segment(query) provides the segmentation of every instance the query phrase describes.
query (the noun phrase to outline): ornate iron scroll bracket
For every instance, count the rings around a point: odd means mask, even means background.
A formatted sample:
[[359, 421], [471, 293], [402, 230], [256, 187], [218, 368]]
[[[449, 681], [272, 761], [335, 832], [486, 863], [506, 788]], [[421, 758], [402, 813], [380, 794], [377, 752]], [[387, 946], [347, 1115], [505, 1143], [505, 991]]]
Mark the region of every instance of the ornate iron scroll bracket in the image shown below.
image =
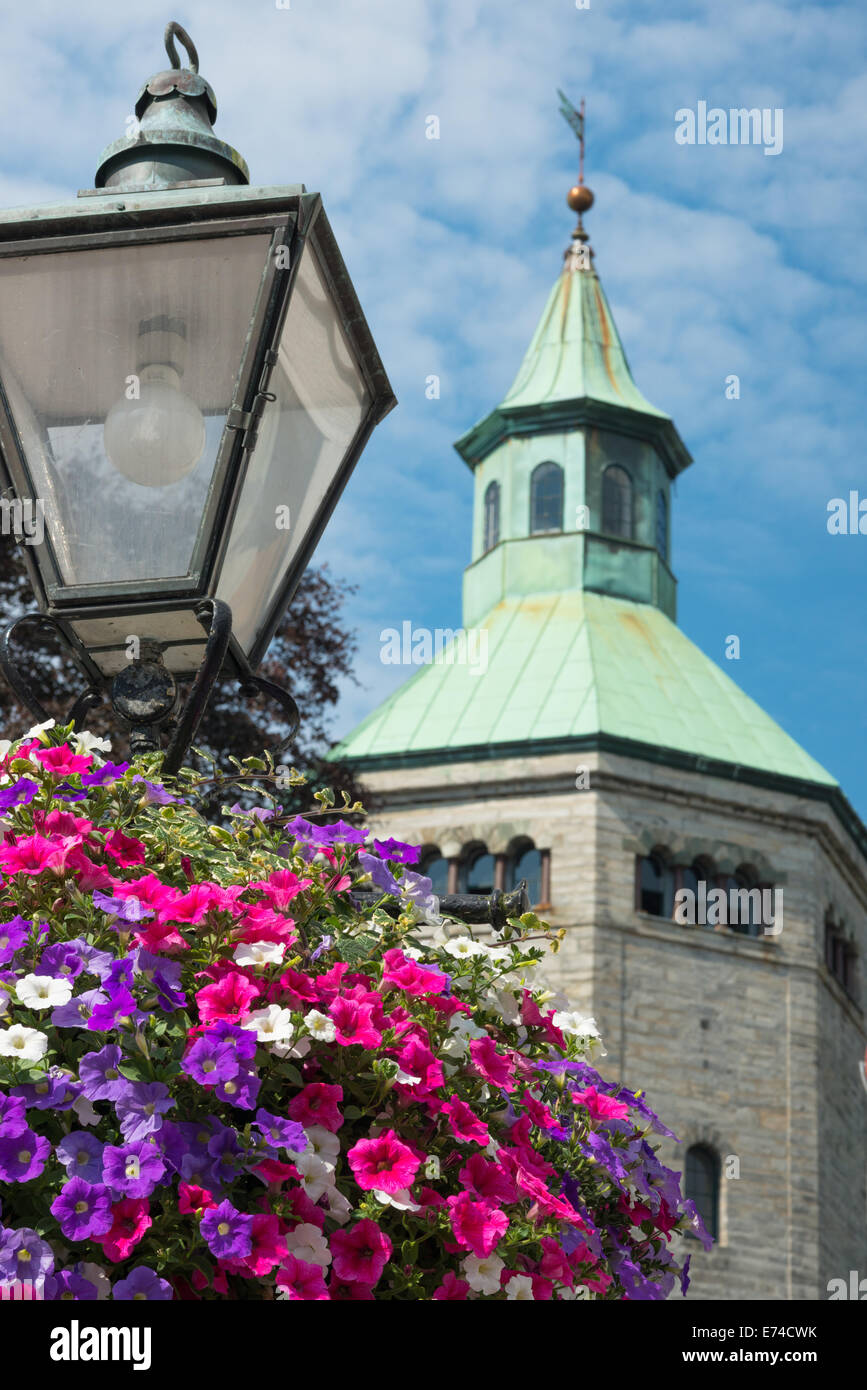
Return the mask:
[[[468, 924], [492, 926], [495, 931], [502, 931], [510, 917], [518, 917], [530, 910], [527, 880], [523, 880], [508, 894], [496, 889], [491, 895], [449, 894], [439, 897], [439, 910], [442, 915], [456, 918]], [[360, 907], [369, 907], [376, 903], [392, 917], [398, 917], [403, 909], [401, 903], [396, 898], [386, 898], [380, 902], [382, 894], [373, 892], [353, 891], [350, 897]]]
[[[159, 750], [161, 733], [168, 728], [170, 736], [162, 771], [167, 776], [176, 776], [194, 738], [227, 655], [232, 631], [231, 608], [221, 600], [210, 598], [203, 600], [195, 611], [200, 622], [207, 623], [208, 635], [202, 660], [180, 715], [174, 718], [179, 696], [176, 680], [164, 663], [161, 643], [142, 638], [139, 656], [106, 682], [104, 690], [93, 684], [81, 692], [66, 719], [79, 729], [88, 711], [100, 703], [107, 693], [113, 711], [129, 732], [130, 751], [133, 755]], [[15, 658], [12, 640], [27, 622], [55, 631], [74, 655], [59, 624], [47, 614], [24, 614], [0, 633], [0, 671], [20, 703], [25, 706], [38, 724], [51, 719]], [[242, 661], [239, 690], [246, 698], [262, 694], [278, 703], [290, 728], [273, 752], [275, 759], [280, 758], [297, 732], [300, 721], [299, 710], [291, 694], [275, 683], [249, 670]]]

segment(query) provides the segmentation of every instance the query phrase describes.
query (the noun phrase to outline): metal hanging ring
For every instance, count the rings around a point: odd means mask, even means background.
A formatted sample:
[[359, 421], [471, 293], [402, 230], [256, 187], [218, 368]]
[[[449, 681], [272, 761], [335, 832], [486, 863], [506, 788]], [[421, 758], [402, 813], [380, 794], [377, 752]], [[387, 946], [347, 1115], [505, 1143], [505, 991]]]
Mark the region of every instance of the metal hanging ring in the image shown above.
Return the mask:
[[181, 65], [177, 48], [174, 42], [174, 36], [176, 35], [187, 51], [189, 62], [189, 69], [196, 74], [199, 70], [199, 61], [196, 47], [185, 29], [175, 21], [170, 21], [166, 28], [164, 38], [166, 51], [168, 55], [172, 69], [180, 69]]

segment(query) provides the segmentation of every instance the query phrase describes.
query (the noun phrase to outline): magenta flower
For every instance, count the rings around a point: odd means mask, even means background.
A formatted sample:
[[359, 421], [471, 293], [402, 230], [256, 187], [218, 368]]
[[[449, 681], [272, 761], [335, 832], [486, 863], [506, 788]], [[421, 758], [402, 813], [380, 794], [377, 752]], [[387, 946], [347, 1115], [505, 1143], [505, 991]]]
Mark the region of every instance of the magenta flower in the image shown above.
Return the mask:
[[465, 1280], [460, 1280], [452, 1270], [445, 1274], [442, 1284], [433, 1292], [433, 1301], [465, 1301], [468, 1297], [470, 1286]]
[[336, 1028], [336, 1040], [344, 1046], [359, 1045], [369, 1050], [374, 1050], [382, 1043], [382, 1035], [375, 1027], [372, 1020], [372, 1006], [368, 1004], [360, 1004], [354, 1000], [338, 997], [332, 1003], [329, 1011]]
[[14, 844], [6, 843], [0, 846], [0, 866], [8, 876], [20, 873], [35, 875], [48, 871], [62, 873], [68, 855], [74, 846], [70, 841], [75, 837], [65, 837], [66, 843], [58, 843], [39, 834], [23, 837]]
[[375, 1138], [358, 1141], [348, 1152], [347, 1157], [358, 1185], [365, 1190], [378, 1190], [390, 1194], [405, 1190], [412, 1184], [422, 1161], [408, 1146], [400, 1140], [394, 1130], [389, 1130]]
[[77, 755], [64, 743], [60, 746], [35, 749], [33, 756], [44, 768], [58, 778], [65, 777], [75, 773], [86, 772], [90, 767], [93, 760], [92, 755]]
[[404, 954], [398, 947], [385, 952], [383, 959], [385, 966], [382, 979], [383, 986], [391, 984], [412, 996], [442, 993], [447, 983], [447, 977], [440, 971], [422, 966]]
[[276, 1278], [276, 1284], [283, 1292], [283, 1297], [290, 1301], [327, 1301], [330, 1297], [323, 1275], [321, 1266], [302, 1261], [289, 1254], [285, 1260], [281, 1269]]
[[587, 1108], [593, 1120], [622, 1119], [627, 1117], [629, 1113], [629, 1105], [598, 1092], [595, 1086], [589, 1086], [583, 1091], [578, 1090], [570, 1092], [574, 1102]]
[[291, 1099], [287, 1108], [289, 1117], [304, 1127], [319, 1125], [333, 1133], [337, 1132], [345, 1122], [337, 1106], [343, 1101], [343, 1091], [341, 1086], [318, 1082], [313, 1082], [308, 1084]]
[[452, 1229], [456, 1242], [461, 1248], [470, 1250], [479, 1258], [487, 1258], [493, 1251], [500, 1239], [509, 1228], [509, 1219], [499, 1207], [487, 1201], [476, 1201], [467, 1192], [447, 1198]]
[[470, 1042], [470, 1054], [476, 1070], [490, 1085], [509, 1091], [516, 1087], [513, 1078], [514, 1066], [512, 1062], [498, 1051], [493, 1038], [487, 1036]]
[[349, 1230], [340, 1228], [330, 1236], [330, 1246], [333, 1258], [333, 1272], [339, 1280], [352, 1283], [358, 1282], [368, 1287], [374, 1286], [378, 1281], [392, 1253], [392, 1242], [374, 1221], [364, 1218]]
[[490, 1138], [489, 1131], [484, 1122], [479, 1119], [465, 1102], [455, 1096], [442, 1107], [444, 1114], [448, 1117], [453, 1135], [461, 1142], [473, 1142], [486, 1146]]
[[76, 1241], [103, 1235], [110, 1229], [113, 1220], [109, 1190], [103, 1184], [92, 1184], [79, 1177], [73, 1177], [65, 1184], [60, 1193], [51, 1204], [50, 1209], [57, 1220], [66, 1239]]

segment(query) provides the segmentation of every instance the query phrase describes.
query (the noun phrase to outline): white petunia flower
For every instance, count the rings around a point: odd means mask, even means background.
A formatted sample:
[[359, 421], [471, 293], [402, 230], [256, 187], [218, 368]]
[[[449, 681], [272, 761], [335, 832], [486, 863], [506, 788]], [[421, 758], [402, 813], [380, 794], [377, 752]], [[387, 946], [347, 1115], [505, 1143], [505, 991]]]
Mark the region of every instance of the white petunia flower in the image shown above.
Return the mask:
[[309, 1053], [311, 1045], [311, 1038], [304, 1036], [294, 1044], [290, 1042], [273, 1044], [271, 1050], [274, 1055], [281, 1059], [288, 1058], [301, 1059]]
[[34, 725], [24, 736], [24, 739], [38, 739], [44, 743], [48, 742], [42, 736], [45, 732], [55, 727], [55, 719], [49, 719], [43, 723]]
[[334, 1165], [328, 1164], [311, 1151], [307, 1150], [295, 1158], [295, 1166], [299, 1174], [304, 1191], [311, 1201], [317, 1203], [334, 1185]]
[[73, 1103], [72, 1108], [78, 1118], [79, 1123], [84, 1126], [88, 1126], [97, 1124], [101, 1117], [87, 1098], [83, 1096], [79, 1096]]
[[325, 1193], [331, 1218], [336, 1221], [338, 1225], [345, 1226], [352, 1213], [352, 1207], [348, 1199], [336, 1186], [331, 1186]]
[[413, 1201], [408, 1189], [404, 1189], [391, 1194], [386, 1193], [380, 1190], [374, 1189], [373, 1194], [379, 1202], [386, 1206], [391, 1206], [400, 1211], [421, 1211], [421, 1206]]
[[341, 1148], [339, 1136], [319, 1125], [314, 1125], [304, 1129], [309, 1142], [309, 1148], [303, 1152], [311, 1152], [328, 1164], [334, 1167]]
[[277, 942], [259, 941], [250, 943], [238, 943], [233, 954], [235, 962], [242, 966], [264, 967], [270, 964], [280, 963], [285, 953], [285, 946]]
[[73, 735], [74, 752], [80, 755], [102, 752], [110, 752], [112, 746], [110, 740], [96, 736], [87, 731], [82, 731]]
[[16, 1024], [4, 1030], [0, 1030], [0, 1055], [28, 1061], [40, 1061], [48, 1049], [48, 1037], [35, 1029]]
[[527, 1275], [513, 1275], [505, 1286], [506, 1301], [534, 1301], [532, 1278]]
[[16, 987], [18, 1000], [26, 1007], [36, 1010], [43, 1010], [64, 1005], [71, 999], [73, 990], [72, 982], [67, 979], [59, 979], [52, 976], [30, 973], [17, 980]]
[[312, 1009], [304, 1017], [304, 1022], [313, 1038], [320, 1042], [330, 1043], [336, 1040], [336, 1026], [330, 1018], [316, 1009]]
[[553, 1014], [552, 1023], [563, 1032], [575, 1036], [582, 1036], [600, 1038], [598, 1027], [594, 1019], [577, 1011], [560, 1011]]
[[287, 1248], [295, 1258], [307, 1263], [317, 1265], [324, 1270], [330, 1265], [332, 1257], [327, 1240], [320, 1229], [312, 1223], [300, 1223], [285, 1238]]
[[294, 1027], [290, 1011], [275, 1004], [271, 1004], [265, 1008], [253, 1011], [241, 1025], [244, 1029], [256, 1032], [257, 1039], [264, 1043], [289, 1043], [294, 1035]]
[[465, 1278], [473, 1291], [484, 1294], [494, 1294], [499, 1292], [501, 1286], [500, 1275], [505, 1266], [504, 1261], [497, 1256], [492, 1254], [487, 1257], [468, 1256], [463, 1262], [462, 1266]]
[[482, 956], [487, 953], [487, 948], [481, 943], [475, 941], [468, 936], [459, 936], [445, 942], [441, 948], [445, 953], [459, 960]]

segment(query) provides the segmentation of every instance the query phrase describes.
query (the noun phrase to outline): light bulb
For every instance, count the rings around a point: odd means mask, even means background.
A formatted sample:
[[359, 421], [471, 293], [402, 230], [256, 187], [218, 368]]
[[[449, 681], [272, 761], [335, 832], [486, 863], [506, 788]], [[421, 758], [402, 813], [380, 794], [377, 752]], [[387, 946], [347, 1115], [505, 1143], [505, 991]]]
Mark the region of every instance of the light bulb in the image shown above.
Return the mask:
[[180, 373], [170, 365], [154, 364], [141, 368], [138, 398], [128, 399], [125, 395], [112, 406], [104, 423], [104, 442], [106, 453], [116, 469], [132, 481], [143, 486], [158, 487], [178, 482], [192, 471], [202, 456], [206, 439], [204, 417], [195, 402], [179, 388]]

